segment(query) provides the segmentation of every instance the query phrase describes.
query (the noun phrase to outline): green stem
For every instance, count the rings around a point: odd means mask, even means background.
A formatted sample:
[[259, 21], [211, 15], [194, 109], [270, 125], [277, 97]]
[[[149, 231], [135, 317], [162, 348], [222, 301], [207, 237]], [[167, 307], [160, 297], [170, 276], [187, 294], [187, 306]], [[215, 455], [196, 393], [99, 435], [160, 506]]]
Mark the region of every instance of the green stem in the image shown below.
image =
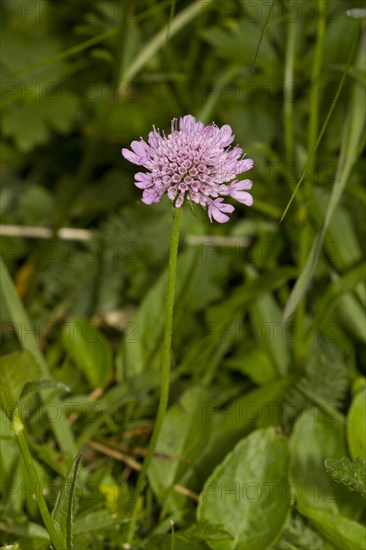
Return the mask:
[[286, 54], [284, 83], [284, 113], [283, 111], [284, 121], [285, 147], [285, 153], [286, 163], [291, 163], [293, 160], [293, 142], [294, 144], [293, 135], [293, 95], [294, 73], [295, 46], [296, 32], [296, 24], [293, 22], [289, 22], [287, 32]]
[[168, 273], [168, 282], [165, 309], [165, 321], [163, 351], [162, 361], [160, 398], [158, 410], [153, 432], [143, 464], [143, 465], [138, 477], [133, 500], [132, 516], [127, 536], [127, 542], [130, 542], [134, 534], [137, 518], [139, 498], [145, 487], [147, 475], [153, 456], [162, 426], [167, 408], [168, 402], [170, 378], [171, 350], [173, 323], [173, 316], [176, 276], [177, 259], [180, 229], [182, 216], [182, 207], [174, 210], [174, 221], [171, 239], [170, 250]]
[[[312, 69], [311, 100], [311, 105], [308, 132], [308, 147], [309, 155], [315, 145], [318, 133], [319, 121], [320, 86], [319, 82], [320, 80], [323, 57], [323, 52], [326, 22], [325, 20], [326, 10], [325, 0], [319, 0], [319, 7], [317, 31], [317, 39], [315, 49]], [[307, 180], [308, 188], [311, 187], [312, 180], [311, 173], [315, 164], [315, 153], [311, 159], [308, 169], [311, 177]]]
[[34, 491], [40, 513], [51, 540], [52, 544], [56, 550], [64, 550], [65, 546], [60, 536], [57, 532], [55, 528], [45, 500], [42, 491], [41, 483], [34, 465], [33, 461], [24, 433], [24, 426], [20, 418], [18, 410], [14, 413], [13, 427], [14, 431], [27, 471], [31, 482], [34, 488]]

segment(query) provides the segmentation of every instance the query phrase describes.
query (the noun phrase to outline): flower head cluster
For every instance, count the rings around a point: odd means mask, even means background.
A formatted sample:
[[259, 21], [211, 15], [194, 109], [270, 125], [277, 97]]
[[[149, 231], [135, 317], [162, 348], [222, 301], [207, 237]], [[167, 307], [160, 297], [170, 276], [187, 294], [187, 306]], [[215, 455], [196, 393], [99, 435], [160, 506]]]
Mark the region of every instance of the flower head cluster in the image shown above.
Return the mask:
[[202, 122], [198, 122], [191, 114], [180, 118], [178, 128], [177, 119], [172, 119], [171, 132], [168, 136], [155, 129], [149, 133], [148, 144], [142, 139], [131, 142], [131, 150], [122, 148], [122, 155], [131, 162], [146, 168], [148, 172], [138, 172], [135, 176], [135, 185], [143, 191], [142, 201], [148, 205], [160, 201], [165, 192], [177, 208], [181, 207], [186, 199], [194, 202], [208, 209], [208, 217], [224, 224], [230, 219], [226, 214], [234, 212], [234, 206], [224, 202], [224, 197], [228, 196], [248, 206], [252, 205], [253, 199], [248, 190], [253, 186], [249, 178], [239, 181], [235, 178], [253, 167], [253, 160], [243, 158], [243, 153], [240, 147], [229, 148], [234, 139], [231, 128], [228, 124], [219, 128], [214, 124], [205, 126]]

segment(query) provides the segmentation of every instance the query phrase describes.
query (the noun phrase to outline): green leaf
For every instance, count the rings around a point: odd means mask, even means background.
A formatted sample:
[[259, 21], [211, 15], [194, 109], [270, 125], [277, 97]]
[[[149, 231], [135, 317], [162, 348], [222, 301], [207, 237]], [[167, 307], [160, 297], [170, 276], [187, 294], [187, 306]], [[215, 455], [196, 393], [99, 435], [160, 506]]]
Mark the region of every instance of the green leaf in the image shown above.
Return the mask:
[[4, 518], [1, 525], [1, 530], [6, 533], [14, 535], [19, 539], [21, 538], [30, 539], [43, 539], [49, 543], [50, 539], [49, 535], [45, 527], [31, 521], [25, 524], [18, 524], [13, 521], [9, 521]]
[[256, 279], [236, 288], [234, 292], [222, 303], [210, 309], [208, 313], [208, 318], [209, 322], [215, 323], [218, 327], [222, 327], [224, 323], [230, 322], [232, 318], [238, 311], [242, 311], [243, 307], [253, 302], [266, 292], [274, 290], [284, 285], [289, 279], [294, 278], [297, 274], [297, 269], [290, 267], [283, 267], [261, 275]]
[[366, 276], [366, 263], [363, 264], [352, 269], [347, 273], [336, 279], [328, 288], [323, 295], [318, 298], [317, 305], [317, 310], [312, 325], [308, 331], [310, 333], [317, 329], [321, 329], [328, 319], [344, 294], [353, 291], [359, 282], [365, 280]]
[[69, 392], [70, 388], [66, 385], [60, 382], [53, 380], [33, 380], [28, 382], [27, 382], [23, 388], [20, 399], [23, 399], [34, 392], [41, 391], [45, 389], [52, 389], [59, 392]]
[[356, 394], [353, 400], [347, 416], [347, 435], [348, 445], [352, 458], [359, 456], [366, 460], [366, 442], [365, 438], [366, 428], [366, 389]]
[[73, 546], [73, 509], [74, 495], [76, 488], [77, 477], [80, 464], [84, 451], [82, 451], [75, 459], [67, 474], [53, 513], [53, 518], [55, 529], [64, 541], [66, 550], [72, 550]]
[[347, 488], [336, 485], [325, 469], [324, 462], [326, 458], [340, 459], [347, 454], [345, 436], [345, 423], [339, 420], [338, 416], [325, 415], [315, 408], [306, 410], [296, 421], [290, 440], [290, 446], [292, 458], [291, 463], [291, 479], [295, 488], [297, 501], [304, 505], [330, 512], [337, 508], [342, 514], [353, 517], [361, 512], [362, 499], [358, 495], [350, 493]]
[[27, 351], [15, 352], [11, 354], [0, 357], [0, 377], [1, 381], [0, 392], [0, 404], [10, 420], [22, 394], [26, 385], [39, 377], [39, 367], [31, 353]]
[[257, 61], [258, 67], [266, 66], [267, 71], [276, 64], [276, 58], [274, 49], [268, 34], [263, 34], [262, 37], [257, 25], [253, 21], [249, 21], [247, 18], [239, 17], [237, 25], [233, 27], [233, 30], [225, 30], [218, 26], [205, 29], [201, 34], [204, 39], [214, 48], [219, 56], [225, 59], [230, 59], [230, 62], [237, 61], [243, 66], [252, 64], [253, 63], [258, 45], [258, 41], [262, 38], [260, 47], [260, 54]]
[[166, 535], [158, 534], [160, 527], [163, 533], [164, 523], [156, 529], [157, 533], [141, 542], [141, 549], [168, 550], [192, 550], [207, 550], [210, 548], [209, 543], [211, 541], [233, 540], [233, 537], [227, 532], [223, 526], [219, 525], [213, 525], [208, 522], [197, 522], [187, 529]]
[[61, 97], [55, 102], [42, 101], [19, 104], [16, 108], [12, 107], [5, 110], [3, 117], [3, 131], [5, 136], [13, 138], [20, 151], [27, 152], [39, 145], [45, 144], [50, 138], [51, 134], [51, 130], [64, 134], [71, 130], [74, 121], [76, 116], [79, 111], [79, 107], [77, 101], [70, 101], [60, 89]]
[[206, 542], [213, 540], [234, 540], [234, 537], [227, 531], [223, 525], [215, 525], [206, 521], [194, 523], [191, 528], [184, 533], [186, 534], [193, 535], [202, 540]]
[[28, 65], [18, 69], [15, 72], [16, 75], [22, 75], [29, 72], [56, 62], [61, 61], [82, 51], [89, 48], [94, 45], [107, 39], [111, 37], [117, 33], [117, 26], [99, 34], [92, 38], [82, 42], [72, 47], [54, 55], [50, 56], [47, 58]]
[[271, 550], [328, 550], [328, 545], [314, 527], [308, 523], [308, 521], [295, 511], [289, 516], [286, 526], [281, 535], [281, 538], [268, 548]]
[[92, 387], [103, 387], [108, 384], [113, 370], [113, 358], [111, 346], [102, 333], [92, 324], [88, 321], [83, 319], [73, 319], [64, 326], [62, 335], [63, 345], [72, 358], [75, 363], [84, 374]]
[[206, 403], [202, 412], [204, 420], [208, 422], [210, 416], [213, 416], [213, 427], [211, 431], [211, 437], [206, 450], [197, 467], [197, 473], [201, 475], [202, 483], [211, 472], [213, 468], [224, 458], [245, 435], [259, 423], [270, 425], [276, 425], [279, 421], [278, 417], [281, 412], [280, 404], [294, 381], [291, 377], [287, 377], [269, 383], [246, 393], [241, 397], [232, 401], [219, 412], [213, 399]]
[[283, 376], [287, 374], [289, 363], [289, 351], [287, 342], [280, 327], [282, 313], [272, 294], [267, 293], [260, 296], [257, 302], [252, 307], [254, 320], [261, 328], [265, 335], [264, 340], [264, 344], [277, 368], [278, 373]]
[[[295, 387], [305, 389], [309, 395], [307, 403], [310, 407], [312, 403], [319, 404], [320, 402], [319, 398], [325, 400], [326, 404], [326, 411], [334, 417], [333, 409], [342, 409], [348, 394], [350, 384], [349, 375], [349, 368], [347, 362], [346, 354], [341, 352], [339, 347], [320, 338], [314, 330], [312, 343], [308, 346], [308, 353], [303, 376]], [[304, 402], [304, 406], [298, 407], [298, 411], [306, 407]], [[296, 402], [296, 397], [291, 394], [291, 398]]]
[[20, 343], [23, 349], [27, 350], [32, 354], [39, 365], [42, 377], [47, 378], [51, 378], [46, 361], [39, 349], [35, 337], [35, 332], [21, 301], [18, 296], [3, 259], [0, 256], [0, 269], [1, 291], [3, 297], [7, 308], [13, 322]]
[[366, 498], [366, 461], [358, 456], [352, 461], [346, 457], [336, 460], [329, 458], [326, 459], [325, 466], [327, 470], [336, 482], [347, 486], [352, 491], [359, 492], [362, 496]]
[[248, 376], [255, 384], [262, 385], [266, 384], [269, 382], [278, 378], [278, 371], [272, 360], [270, 358], [266, 350], [256, 345], [244, 353], [239, 347], [239, 352], [225, 362], [225, 366], [231, 369], [236, 370]]
[[[148, 475], [150, 483], [156, 495], [162, 499], [166, 496], [166, 492], [181, 478], [191, 465], [188, 461], [192, 462], [206, 445], [210, 432], [210, 423], [203, 418], [202, 410], [209, 397], [207, 390], [197, 387], [188, 390], [182, 395], [178, 403], [172, 406], [166, 414], [156, 447], [156, 452], [174, 456], [170, 458], [154, 458], [151, 464]], [[178, 455], [183, 461], [177, 460]]]
[[340, 550], [361, 550], [365, 548], [366, 530], [364, 526], [356, 522], [346, 518], [338, 514], [332, 514], [309, 507], [303, 504], [299, 504], [298, 508], [301, 514], [308, 518], [320, 533], [334, 545], [334, 547]]
[[287, 440], [273, 428], [256, 431], [239, 443], [235, 448], [215, 470], [205, 484], [201, 494], [197, 514], [198, 519], [216, 524], [223, 523], [227, 531], [234, 537], [234, 541], [210, 541], [211, 548], [218, 550], [231, 550], [245, 548], [253, 550], [262, 550], [278, 537], [285, 524], [290, 508], [290, 494], [287, 476], [289, 460]]
[[203, 9], [207, 7], [213, 0], [206, 0], [204, 8], [200, 0], [199, 1], [194, 2], [180, 12], [150, 40], [128, 66], [125, 71], [124, 76], [120, 83], [119, 87], [120, 93], [123, 93], [125, 87], [150, 60], [167, 42], [167, 34], [169, 31], [169, 38], [171, 38], [192, 20], [201, 14]]
[[[27, 313], [24, 308], [22, 303], [18, 296], [3, 259], [0, 256], [0, 268], [1, 292], [12, 321], [20, 343], [23, 349], [28, 351], [32, 354], [38, 365], [40, 370], [40, 374], [43, 378], [52, 379], [47, 363], [43, 355], [39, 349], [35, 337], [35, 333]], [[63, 414], [51, 423], [60, 448], [66, 453], [74, 455], [77, 451], [72, 432], [70, 426], [66, 423]], [[56, 403], [62, 411], [62, 405], [55, 399]]]
[[[101, 510], [99, 511], [93, 512], [79, 516], [75, 518], [74, 527], [74, 537], [98, 531], [102, 531], [114, 528], [117, 523], [117, 519], [115, 515], [110, 513], [105, 510]], [[118, 518], [118, 524], [121, 525], [121, 520]]]

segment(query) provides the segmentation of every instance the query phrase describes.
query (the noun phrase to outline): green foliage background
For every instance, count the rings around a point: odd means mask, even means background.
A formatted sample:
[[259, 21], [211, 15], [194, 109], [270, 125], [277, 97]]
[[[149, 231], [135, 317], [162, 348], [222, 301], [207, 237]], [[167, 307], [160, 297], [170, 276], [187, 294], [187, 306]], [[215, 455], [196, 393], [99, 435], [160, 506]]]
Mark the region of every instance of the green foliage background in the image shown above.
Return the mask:
[[[66, 548], [118, 549], [125, 543], [136, 473], [141, 464], [157, 409], [167, 263], [172, 219], [169, 199], [148, 208], [140, 202], [140, 192], [133, 184], [133, 167], [120, 156], [120, 149], [151, 130], [152, 125], [169, 131], [171, 118], [191, 113], [206, 123], [230, 124], [242, 149], [256, 162], [252, 172], [254, 204], [250, 209], [238, 204], [229, 224], [209, 224], [206, 212], [185, 207], [178, 265], [170, 406], [149, 475], [149, 483], [139, 505], [139, 526], [132, 548], [316, 550], [365, 548], [365, 275], [364, 125], [366, 106], [364, 3], [350, 0], [288, 1], [236, 0], [32, 1], [13, 0], [2, 3], [2, 41], [1, 234], [1, 404], [1, 541], [5, 548], [41, 550], [50, 546], [50, 533], [44, 526], [34, 494], [42, 493]], [[21, 421], [41, 485], [36, 487], [21, 459], [14, 434]], [[50, 228], [50, 239], [32, 238], [30, 227]], [[78, 463], [72, 461], [85, 449], [77, 483]], [[283, 220], [279, 222], [294, 191], [295, 197]]]

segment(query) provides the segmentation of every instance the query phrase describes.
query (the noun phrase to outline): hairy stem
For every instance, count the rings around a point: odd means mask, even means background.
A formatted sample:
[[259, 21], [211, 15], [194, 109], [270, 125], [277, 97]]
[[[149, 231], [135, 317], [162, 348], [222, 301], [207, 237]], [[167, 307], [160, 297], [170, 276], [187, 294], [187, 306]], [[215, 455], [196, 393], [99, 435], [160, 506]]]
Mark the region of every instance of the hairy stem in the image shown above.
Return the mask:
[[142, 468], [139, 474], [135, 490], [135, 497], [133, 500], [132, 517], [127, 536], [127, 542], [130, 542], [134, 534], [137, 518], [139, 498], [145, 487], [147, 475], [153, 456], [167, 409], [169, 393], [171, 354], [171, 348], [173, 324], [173, 317], [176, 275], [178, 249], [180, 229], [182, 216], [182, 207], [174, 210], [174, 221], [171, 239], [168, 274], [168, 282], [165, 309], [165, 321], [161, 379], [160, 400], [156, 419], [152, 435]]

